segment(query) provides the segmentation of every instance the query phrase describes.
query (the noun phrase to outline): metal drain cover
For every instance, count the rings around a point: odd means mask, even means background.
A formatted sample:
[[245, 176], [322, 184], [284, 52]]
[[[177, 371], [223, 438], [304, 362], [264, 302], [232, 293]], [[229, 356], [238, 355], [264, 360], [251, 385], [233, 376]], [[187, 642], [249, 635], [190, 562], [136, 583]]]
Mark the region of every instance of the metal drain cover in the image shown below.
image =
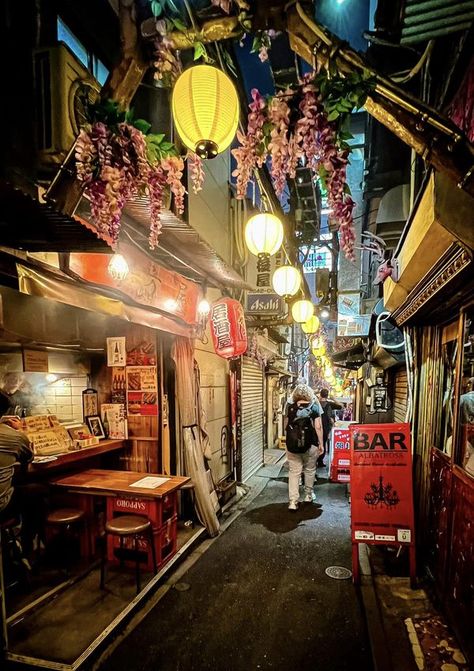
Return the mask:
[[352, 571], [344, 567], [338, 566], [331, 566], [325, 569], [325, 574], [334, 579], [341, 580], [350, 579], [352, 576]]

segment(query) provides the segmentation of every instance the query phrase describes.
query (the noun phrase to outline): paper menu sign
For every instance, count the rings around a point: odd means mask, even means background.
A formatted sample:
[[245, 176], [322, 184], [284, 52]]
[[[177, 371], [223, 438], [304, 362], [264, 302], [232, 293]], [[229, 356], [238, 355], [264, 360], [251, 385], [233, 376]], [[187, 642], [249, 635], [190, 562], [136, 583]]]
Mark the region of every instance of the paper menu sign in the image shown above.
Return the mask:
[[130, 487], [136, 487], [148, 489], [155, 489], [167, 482], [171, 478], [167, 478], [152, 476], [147, 476], [131, 484], [130, 483]]
[[115, 440], [128, 439], [128, 429], [125, 411], [125, 405], [118, 403], [107, 403], [105, 404], [101, 404], [101, 417], [103, 424], [107, 416], [108, 432], [108, 438]]

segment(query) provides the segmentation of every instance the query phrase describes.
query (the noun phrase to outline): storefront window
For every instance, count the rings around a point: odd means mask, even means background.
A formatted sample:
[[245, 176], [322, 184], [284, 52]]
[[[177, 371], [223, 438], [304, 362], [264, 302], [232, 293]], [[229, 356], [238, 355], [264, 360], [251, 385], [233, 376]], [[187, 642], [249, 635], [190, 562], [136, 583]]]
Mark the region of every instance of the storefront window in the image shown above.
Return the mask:
[[435, 445], [442, 451], [451, 457], [452, 451], [453, 413], [453, 409], [455, 382], [455, 371], [457, 348], [457, 341], [453, 339], [442, 343], [442, 363], [441, 378], [439, 388], [439, 395], [440, 412], [437, 433], [435, 439]]
[[466, 313], [463, 343], [461, 378], [461, 386], [459, 404], [459, 434], [460, 448], [459, 452], [460, 464], [470, 475], [474, 477], [474, 308]]

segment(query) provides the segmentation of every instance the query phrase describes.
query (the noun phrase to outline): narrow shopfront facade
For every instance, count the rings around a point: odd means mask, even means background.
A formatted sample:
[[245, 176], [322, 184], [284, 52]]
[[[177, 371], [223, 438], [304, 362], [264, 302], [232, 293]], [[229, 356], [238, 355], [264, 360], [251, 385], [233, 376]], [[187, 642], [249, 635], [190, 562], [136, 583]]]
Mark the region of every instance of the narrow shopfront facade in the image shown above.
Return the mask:
[[[98, 468], [113, 473], [127, 472], [161, 474], [178, 483], [187, 480], [174, 477], [189, 471], [191, 463], [183, 441], [183, 424], [189, 423], [182, 408], [195, 405], [184, 398], [176, 376], [193, 378], [192, 339], [195, 334], [199, 286], [145, 258], [134, 257], [128, 277], [115, 285], [107, 271], [110, 255], [70, 254], [70, 268], [74, 267], [74, 276], [61, 270], [51, 254], [39, 263], [35, 257], [2, 252], [0, 365], [1, 385], [16, 400], [12, 413], [22, 416], [34, 448], [34, 463], [28, 468], [28, 480], [48, 487], [48, 509], [79, 508], [89, 521], [71, 529], [71, 547], [78, 542], [77, 560], [65, 580], [54, 528], [47, 527], [46, 545], [37, 551], [39, 570], [30, 589], [17, 593], [15, 583], [24, 579], [16, 574], [16, 563], [6, 559], [6, 621], [4, 636], [8, 641], [8, 657], [13, 660], [25, 659], [36, 665], [52, 668], [59, 664], [67, 668], [87, 650], [91, 651], [121, 621], [135, 595], [135, 583], [127, 558], [125, 569], [115, 568], [117, 547], [109, 538], [107, 549], [109, 587], [104, 593], [100, 590], [96, 559], [100, 556], [105, 520], [121, 513], [134, 513], [143, 490], [115, 500], [70, 491], [58, 481]], [[176, 490], [169, 499], [171, 508], [157, 506], [153, 529], [158, 571], [164, 570], [184, 543], [203, 529], [199, 524], [183, 528], [184, 535], [178, 540], [178, 515], [183, 512], [179, 502], [187, 502], [186, 519], [195, 519], [189, 497], [181, 498]], [[62, 647], [60, 635], [38, 637], [29, 632], [42, 629], [52, 593], [62, 613], [80, 633]], [[153, 581], [151, 545], [144, 543], [139, 552], [143, 587]], [[177, 345], [187, 343], [192, 358], [178, 364]], [[73, 613], [67, 606], [70, 591], [84, 597]], [[156, 299], [175, 302], [162, 309], [152, 304]], [[101, 596], [101, 613], [94, 617], [94, 605]], [[199, 507], [198, 477], [193, 474], [196, 498]], [[206, 484], [205, 495], [208, 499], [211, 488], [202, 467]]]
[[[474, 660], [472, 621], [474, 610], [474, 468], [474, 290], [473, 237], [469, 208], [473, 206], [468, 196], [452, 189], [448, 192], [439, 177], [430, 180], [414, 214], [399, 253], [400, 274], [398, 284], [390, 280], [385, 285], [385, 302], [398, 326], [405, 329], [410, 349], [408, 356], [408, 380], [400, 370], [395, 377], [395, 413], [401, 417], [404, 399], [411, 394], [413, 400], [412, 427], [414, 450], [414, 473], [418, 556], [432, 577], [438, 597], [466, 653]], [[459, 244], [458, 237], [464, 237], [464, 244]]]

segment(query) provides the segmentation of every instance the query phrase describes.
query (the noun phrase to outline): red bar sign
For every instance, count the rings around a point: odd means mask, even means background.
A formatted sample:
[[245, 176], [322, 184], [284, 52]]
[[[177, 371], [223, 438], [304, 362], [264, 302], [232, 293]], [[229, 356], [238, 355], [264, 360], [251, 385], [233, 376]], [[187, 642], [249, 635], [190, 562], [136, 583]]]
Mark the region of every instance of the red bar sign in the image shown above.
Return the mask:
[[369, 425], [355, 425], [350, 428], [351, 440], [351, 527], [353, 543], [414, 545], [414, 530], [411, 441], [409, 424], [373, 424]]

